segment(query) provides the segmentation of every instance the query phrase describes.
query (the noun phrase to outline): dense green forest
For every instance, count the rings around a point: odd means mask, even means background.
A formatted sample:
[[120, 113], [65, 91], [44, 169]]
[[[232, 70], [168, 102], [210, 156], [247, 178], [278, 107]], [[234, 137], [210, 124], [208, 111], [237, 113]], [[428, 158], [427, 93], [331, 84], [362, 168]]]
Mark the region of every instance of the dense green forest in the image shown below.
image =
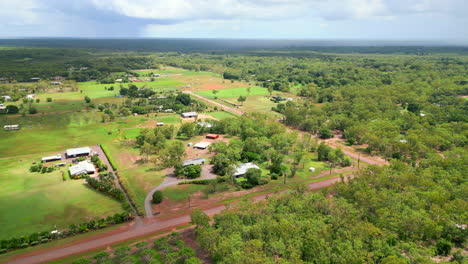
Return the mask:
[[[289, 193], [272, 197], [267, 202], [252, 204], [249, 200], [238, 207], [215, 216], [213, 224], [209, 224], [207, 218], [199, 211], [192, 213], [192, 220], [197, 226], [198, 241], [210, 252], [217, 263], [384, 263], [388, 264], [413, 263], [433, 263], [434, 257], [454, 263], [466, 263], [462, 253], [468, 233], [466, 227], [468, 207], [467, 198], [468, 191], [466, 181], [468, 160], [464, 149], [456, 149], [447, 153], [445, 157], [436, 156], [421, 161], [421, 166], [413, 168], [395, 160], [389, 167], [370, 167], [358, 174], [348, 183], [341, 183], [328, 190], [317, 193], [308, 193], [302, 185]], [[443, 257], [451, 253], [451, 257]]]

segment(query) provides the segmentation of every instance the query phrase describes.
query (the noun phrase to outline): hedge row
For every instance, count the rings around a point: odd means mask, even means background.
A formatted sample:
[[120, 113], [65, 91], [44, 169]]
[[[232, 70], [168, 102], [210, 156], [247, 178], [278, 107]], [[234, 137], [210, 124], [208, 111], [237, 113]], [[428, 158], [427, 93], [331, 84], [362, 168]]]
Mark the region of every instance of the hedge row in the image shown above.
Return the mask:
[[110, 164], [113, 169], [114, 170], [116, 171], [117, 170], [117, 166], [115, 162], [110, 154], [110, 153], [105, 146], [106, 145], [101, 144], [100, 146], [102, 149], [108, 160]]
[[90, 231], [104, 228], [108, 226], [122, 223], [133, 219], [131, 215], [127, 212], [122, 213], [117, 213], [111, 216], [97, 220], [98, 221], [93, 220], [89, 222], [85, 222], [78, 225], [73, 224], [69, 226], [69, 228], [64, 230], [60, 232], [53, 233], [48, 231], [40, 232], [36, 232], [31, 234], [27, 236], [22, 236], [18, 238], [13, 238], [4, 240], [0, 240], [0, 254], [12, 251], [17, 249], [26, 248], [31, 246], [35, 246], [39, 244], [43, 244], [51, 241], [72, 236], [78, 234], [85, 233]]
[[208, 184], [215, 183], [220, 183], [225, 181], [225, 179], [223, 178], [219, 178], [215, 179], [204, 179], [192, 180], [182, 181], [178, 183], [178, 185], [189, 184], [210, 185]]

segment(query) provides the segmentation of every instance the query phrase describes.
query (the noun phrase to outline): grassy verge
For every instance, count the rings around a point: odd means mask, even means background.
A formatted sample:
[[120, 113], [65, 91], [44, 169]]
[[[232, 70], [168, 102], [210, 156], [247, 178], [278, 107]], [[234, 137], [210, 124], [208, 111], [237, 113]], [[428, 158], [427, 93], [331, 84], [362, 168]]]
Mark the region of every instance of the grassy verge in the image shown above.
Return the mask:
[[107, 148], [106, 148], [104, 144], [102, 144], [100, 145], [108, 160], [110, 164], [115, 171], [117, 171], [117, 167], [118, 168], [114, 160], [110, 154], [110, 153]]

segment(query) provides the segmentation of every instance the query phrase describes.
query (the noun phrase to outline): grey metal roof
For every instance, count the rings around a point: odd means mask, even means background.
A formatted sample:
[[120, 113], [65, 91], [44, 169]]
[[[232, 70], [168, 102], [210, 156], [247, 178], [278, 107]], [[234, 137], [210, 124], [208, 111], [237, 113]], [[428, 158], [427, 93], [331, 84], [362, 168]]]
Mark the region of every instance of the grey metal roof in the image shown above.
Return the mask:
[[83, 147], [79, 148], [67, 149], [66, 152], [67, 156], [72, 156], [85, 154], [89, 154], [91, 151], [92, 150], [88, 147]]
[[248, 170], [252, 168], [259, 169], [261, 169], [255, 164], [250, 162], [248, 163], [244, 163], [240, 164], [235, 168], [236, 170], [234, 174], [235, 177], [241, 176], [245, 174]]
[[195, 159], [191, 159], [183, 161], [183, 166], [196, 165], [200, 165], [207, 161], [206, 160], [205, 158], [193, 158]]

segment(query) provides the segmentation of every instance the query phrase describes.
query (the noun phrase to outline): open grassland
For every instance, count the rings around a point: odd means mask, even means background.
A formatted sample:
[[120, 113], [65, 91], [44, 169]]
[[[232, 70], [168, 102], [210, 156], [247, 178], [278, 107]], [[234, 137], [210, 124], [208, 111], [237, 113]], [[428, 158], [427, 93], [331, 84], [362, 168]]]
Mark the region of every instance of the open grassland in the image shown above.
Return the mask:
[[206, 113], [206, 114], [211, 116], [219, 120], [225, 119], [228, 118], [236, 117], [237, 116], [229, 112], [223, 111], [219, 111], [217, 112], [212, 112]]
[[34, 155], [29, 155], [18, 158], [8, 158], [0, 159], [0, 166], [2, 170], [0, 177], [0, 218], [2, 229], [0, 233], [0, 239], [28, 235], [33, 232], [53, 230], [55, 228], [66, 228], [71, 224], [77, 224], [95, 219], [99, 219], [123, 211], [120, 203], [113, 199], [86, 187], [83, 180], [62, 181], [62, 171], [55, 171], [51, 173], [29, 173], [29, 168], [33, 161], [37, 161], [41, 158]]
[[248, 96], [265, 95], [269, 95], [268, 90], [269, 89], [261, 87], [254, 86], [250, 87], [250, 94], [247, 87], [242, 88], [224, 89], [217, 90], [216, 89], [217, 93], [213, 93], [213, 90], [195, 91], [194, 93], [210, 99], [214, 99], [215, 97], [219, 98], [223, 98], [236, 97], [236, 100], [240, 96]]

